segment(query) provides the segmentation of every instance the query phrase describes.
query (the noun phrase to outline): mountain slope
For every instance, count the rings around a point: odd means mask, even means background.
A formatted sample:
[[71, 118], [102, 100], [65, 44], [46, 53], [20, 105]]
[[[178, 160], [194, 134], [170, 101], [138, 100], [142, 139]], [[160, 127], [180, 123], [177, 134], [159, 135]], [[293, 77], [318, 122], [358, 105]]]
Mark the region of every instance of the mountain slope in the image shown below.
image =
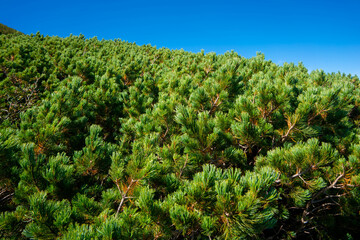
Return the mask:
[[338, 73], [328, 74], [322, 71], [309, 72], [302, 64], [285, 64], [280, 67], [260, 54], [247, 60], [233, 51], [222, 55], [186, 52], [181, 50], [158, 49], [149, 45], [142, 46], [118, 40], [111, 41], [75, 36], [65, 38], [44, 36], [39, 33], [30, 36], [20, 34], [0, 35], [0, 210], [0, 239], [294, 239], [360, 239], [360, 98], [360, 81], [358, 77]]
[[5, 25], [1, 23], [0, 24], [0, 34], [12, 34], [17, 33], [22, 34], [22, 33], [16, 30]]

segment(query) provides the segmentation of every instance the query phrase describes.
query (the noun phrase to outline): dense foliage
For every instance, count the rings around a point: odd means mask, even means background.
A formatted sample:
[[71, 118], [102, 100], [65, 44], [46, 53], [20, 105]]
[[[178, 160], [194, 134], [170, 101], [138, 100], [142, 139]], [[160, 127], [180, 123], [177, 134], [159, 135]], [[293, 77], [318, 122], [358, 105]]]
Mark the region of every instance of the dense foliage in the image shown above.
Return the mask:
[[5, 25], [1, 23], [0, 24], [0, 35], [3, 34], [22, 34], [22, 33]]
[[37, 239], [260, 239], [307, 239], [350, 239], [359, 237], [360, 211], [360, 119], [359, 112], [360, 82], [358, 77], [337, 73], [327, 74], [322, 71], [309, 72], [301, 63], [280, 66], [264, 59], [262, 53], [248, 60], [233, 52], [228, 52], [223, 55], [196, 53], [139, 45], [118, 40], [110, 41], [87, 39], [83, 36], [47, 37], [36, 35], [0, 35], [0, 225], [0, 237], [8, 239], [32, 238]]

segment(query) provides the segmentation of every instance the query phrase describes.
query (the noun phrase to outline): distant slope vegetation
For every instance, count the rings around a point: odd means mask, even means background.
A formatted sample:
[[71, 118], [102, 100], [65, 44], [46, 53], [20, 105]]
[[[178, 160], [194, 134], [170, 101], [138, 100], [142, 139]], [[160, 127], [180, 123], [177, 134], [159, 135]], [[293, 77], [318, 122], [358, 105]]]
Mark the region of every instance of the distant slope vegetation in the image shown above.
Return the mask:
[[20, 33], [20, 34], [22, 33], [5, 25], [1, 23], [0, 24], [0, 34], [9, 34]]
[[309, 72], [302, 64], [285, 64], [280, 67], [260, 54], [248, 60], [232, 51], [222, 55], [197, 53], [138, 45], [118, 40], [111, 41], [87, 39], [83, 36], [57, 37], [45, 37], [39, 34], [33, 35], [0, 35], [0, 210], [0, 238], [5, 239], [289, 239], [360, 239], [360, 131], [360, 82], [357, 76], [319, 71]]

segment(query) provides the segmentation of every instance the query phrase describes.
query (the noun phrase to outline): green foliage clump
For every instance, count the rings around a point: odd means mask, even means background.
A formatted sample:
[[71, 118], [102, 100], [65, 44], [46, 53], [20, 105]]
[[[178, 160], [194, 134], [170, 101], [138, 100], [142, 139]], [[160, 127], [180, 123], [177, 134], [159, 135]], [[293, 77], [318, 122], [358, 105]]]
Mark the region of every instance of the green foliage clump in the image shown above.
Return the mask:
[[16, 30], [5, 25], [1, 23], [0, 24], [0, 35], [3, 34], [22, 34], [22, 33]]
[[262, 53], [248, 60], [231, 51], [222, 55], [186, 52], [181, 50], [158, 49], [148, 45], [140, 46], [119, 40], [109, 41], [86, 38], [82, 35], [65, 38], [38, 35], [0, 35], [0, 237], [7, 239], [264, 239], [356, 239], [359, 235], [360, 213], [360, 101], [360, 81], [358, 77], [339, 73], [328, 74], [318, 70], [309, 73], [302, 63], [279, 66], [265, 59]]

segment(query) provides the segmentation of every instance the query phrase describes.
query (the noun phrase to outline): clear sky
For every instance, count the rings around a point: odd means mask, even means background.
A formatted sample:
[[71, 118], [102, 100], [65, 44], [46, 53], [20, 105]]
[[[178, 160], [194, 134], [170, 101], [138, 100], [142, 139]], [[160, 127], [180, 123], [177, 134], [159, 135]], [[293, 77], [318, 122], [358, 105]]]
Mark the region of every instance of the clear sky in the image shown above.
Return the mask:
[[88, 38], [96, 36], [100, 39], [121, 39], [141, 45], [150, 44], [154, 46], [198, 52], [203, 49], [207, 52], [214, 52], [221, 54], [227, 51], [234, 50], [244, 57], [255, 56], [257, 51], [264, 53], [266, 58], [278, 64], [285, 62], [302, 62], [309, 70], [322, 69], [327, 72], [341, 72], [360, 76], [360, 0], [290, 0], [226, 1], [198, 1], [194, 0], [172, 1], [138, 1], [134, 0], [122, 1], [98, 0], [100, 1], [52, 0], [42, 1], [34, 0], [30, 1], [0, 0], [1, 11], [0, 16], [0, 22], [27, 34], [39, 32], [45, 35], [54, 35], [65, 37], [71, 34], [83, 34]]

